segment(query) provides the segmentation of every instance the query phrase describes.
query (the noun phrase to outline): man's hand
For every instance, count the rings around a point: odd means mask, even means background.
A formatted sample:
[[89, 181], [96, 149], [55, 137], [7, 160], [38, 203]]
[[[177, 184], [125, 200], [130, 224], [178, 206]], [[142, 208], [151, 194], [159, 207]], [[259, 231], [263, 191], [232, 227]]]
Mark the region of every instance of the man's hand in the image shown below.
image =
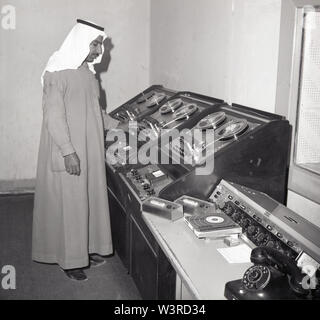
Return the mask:
[[64, 161], [66, 170], [70, 175], [75, 175], [79, 176], [81, 171], [80, 168], [80, 160], [76, 153], [73, 153], [64, 157]]

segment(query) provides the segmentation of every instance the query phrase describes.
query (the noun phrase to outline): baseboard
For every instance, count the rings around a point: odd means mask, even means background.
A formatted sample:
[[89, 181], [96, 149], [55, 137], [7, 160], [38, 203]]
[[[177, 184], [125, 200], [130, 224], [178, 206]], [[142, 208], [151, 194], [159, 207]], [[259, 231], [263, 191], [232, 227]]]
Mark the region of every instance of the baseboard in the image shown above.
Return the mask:
[[34, 193], [35, 187], [35, 179], [24, 179], [22, 180], [0, 180], [0, 194], [25, 193]]

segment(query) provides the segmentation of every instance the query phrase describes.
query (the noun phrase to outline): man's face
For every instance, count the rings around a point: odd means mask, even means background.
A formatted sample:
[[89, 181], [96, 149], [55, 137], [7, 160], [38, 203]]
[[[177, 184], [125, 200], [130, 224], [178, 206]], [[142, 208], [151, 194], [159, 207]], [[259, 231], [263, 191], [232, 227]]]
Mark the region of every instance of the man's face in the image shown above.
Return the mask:
[[98, 36], [95, 40], [92, 41], [89, 47], [90, 49], [90, 51], [85, 61], [88, 62], [93, 62], [101, 53], [102, 55], [102, 46], [103, 38], [102, 36]]

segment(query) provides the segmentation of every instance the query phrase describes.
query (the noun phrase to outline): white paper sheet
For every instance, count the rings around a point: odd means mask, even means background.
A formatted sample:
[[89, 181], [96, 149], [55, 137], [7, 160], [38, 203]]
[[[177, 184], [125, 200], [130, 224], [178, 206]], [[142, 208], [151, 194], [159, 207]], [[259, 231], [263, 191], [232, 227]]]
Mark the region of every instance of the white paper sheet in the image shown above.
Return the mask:
[[217, 249], [220, 254], [230, 263], [249, 263], [250, 261], [250, 257], [252, 249], [246, 244], [242, 244], [240, 245], [235, 247], [221, 248]]

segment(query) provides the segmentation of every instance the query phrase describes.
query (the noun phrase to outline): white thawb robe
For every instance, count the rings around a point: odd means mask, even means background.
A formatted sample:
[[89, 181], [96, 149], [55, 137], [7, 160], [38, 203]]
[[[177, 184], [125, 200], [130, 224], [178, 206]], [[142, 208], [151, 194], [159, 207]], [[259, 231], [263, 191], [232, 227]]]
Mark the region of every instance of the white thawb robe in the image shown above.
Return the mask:
[[[46, 72], [44, 79], [43, 108], [43, 121], [39, 151], [33, 221], [32, 259], [39, 262], [50, 263], [57, 263], [64, 269], [82, 268], [88, 265], [88, 254], [95, 253], [102, 255], [110, 255], [113, 251], [111, 235], [104, 155], [103, 121], [99, 101], [99, 94], [98, 83], [93, 73], [84, 65], [77, 69], [54, 72]], [[81, 172], [80, 177], [66, 173], [63, 156], [76, 152], [80, 159]]]

